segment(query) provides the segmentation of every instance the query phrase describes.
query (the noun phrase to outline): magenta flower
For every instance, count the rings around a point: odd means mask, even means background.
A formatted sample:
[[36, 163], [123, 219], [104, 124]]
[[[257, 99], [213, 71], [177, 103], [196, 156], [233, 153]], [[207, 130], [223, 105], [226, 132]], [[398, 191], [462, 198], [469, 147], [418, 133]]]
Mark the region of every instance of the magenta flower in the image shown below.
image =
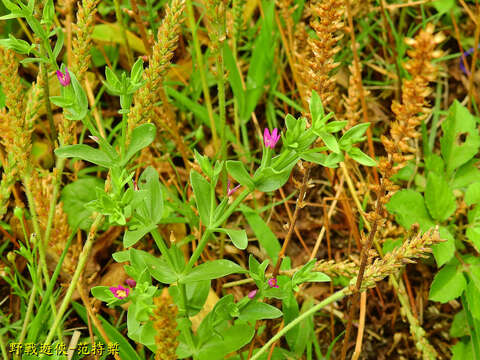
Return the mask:
[[132, 279], [129, 278], [125, 280], [125, 282], [130, 288], [134, 288], [136, 285], [136, 281]]
[[251, 291], [250, 291], [247, 296], [251, 299], [253, 299], [257, 293], [258, 290], [256, 289]]
[[98, 143], [99, 140], [97, 136], [91, 135], [89, 135], [89, 138], [93, 140]]
[[268, 128], [265, 128], [264, 133], [264, 143], [265, 147], [269, 147], [273, 150], [280, 137], [280, 132], [279, 134], [277, 128], [274, 128], [274, 129], [270, 135], [270, 133]]
[[272, 278], [268, 280], [268, 285], [272, 288], [279, 288], [279, 286], [277, 284], [277, 280], [276, 278]]
[[124, 287], [120, 285], [117, 287], [111, 287], [109, 288], [112, 293], [116, 298], [120, 299], [124, 299], [129, 295], [130, 289]]
[[232, 195], [239, 189], [241, 185], [240, 184], [235, 187], [232, 189], [230, 188], [231, 184], [230, 180], [228, 180], [227, 185], [227, 196], [231, 196]]
[[56, 71], [57, 77], [59, 81], [62, 86], [67, 86], [69, 85], [71, 80], [69, 72], [67, 67], [65, 67], [65, 74], [63, 73], [59, 70]]

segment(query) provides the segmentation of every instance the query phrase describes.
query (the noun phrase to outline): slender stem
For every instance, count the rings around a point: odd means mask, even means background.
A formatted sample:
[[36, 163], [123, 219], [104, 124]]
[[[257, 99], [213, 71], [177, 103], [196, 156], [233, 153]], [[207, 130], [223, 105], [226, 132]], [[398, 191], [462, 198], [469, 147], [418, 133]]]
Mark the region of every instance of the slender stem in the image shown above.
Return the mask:
[[188, 23], [188, 25], [192, 34], [192, 38], [195, 51], [196, 59], [199, 70], [202, 86], [203, 92], [208, 113], [210, 121], [211, 129], [214, 145], [217, 150], [219, 149], [218, 138], [211, 100], [209, 91], [205, 72], [201, 50], [200, 45], [196, 31], [196, 21], [195, 21], [193, 5], [191, 0], [186, 0]]
[[286, 249], [293, 233], [295, 226], [296, 221], [298, 217], [299, 212], [303, 207], [303, 201], [305, 197], [306, 193], [308, 180], [310, 175], [311, 166], [309, 163], [306, 167], [300, 191], [299, 195], [297, 199], [295, 210], [289, 228], [288, 232], [283, 243], [283, 245], [279, 254], [277, 260], [273, 273], [273, 277], [277, 276], [283, 259], [285, 255]]
[[220, 219], [213, 224], [212, 228], [216, 228], [222, 225], [235, 210], [238, 206], [252, 191], [248, 189], [245, 189], [234, 201], [226, 210]]
[[[69, 248], [77, 231], [77, 226], [72, 231], [63, 250], [51, 279], [47, 286], [46, 292], [42, 295], [43, 298], [34, 320], [32, 322], [32, 328], [31, 332], [34, 332], [33, 336], [33, 340], [36, 340], [36, 336], [38, 333], [39, 326], [35, 326], [36, 323], [42, 321], [45, 311], [47, 304], [47, 298], [51, 300], [50, 302], [53, 302], [51, 295], [61, 270], [61, 267], [63, 263]], [[61, 332], [58, 332], [58, 335], [61, 336]], [[32, 335], [30, 332], [28, 336]], [[56, 314], [54, 311], [54, 317]]]
[[194, 263], [197, 261], [201, 254], [208, 241], [209, 235], [211, 234], [211, 230], [207, 229], [206, 229], [202, 236], [200, 242], [191, 257], [184, 270], [184, 273], [188, 273], [193, 267]]
[[291, 329], [310, 316], [313, 315], [327, 305], [335, 301], [342, 299], [347, 293], [348, 288], [347, 287], [333, 294], [327, 298], [303, 313], [289, 323], [268, 341], [251, 359], [252, 360], [259, 359], [261, 355], [267, 351], [271, 345], [277, 341]]
[[348, 345], [356, 303], [358, 303], [360, 299], [360, 291], [366, 267], [367, 266], [368, 254], [373, 244], [381, 212], [382, 206], [381, 200], [384, 198], [385, 188], [383, 181], [380, 184], [380, 189], [377, 196], [375, 211], [375, 217], [369, 233], [368, 240], [361, 250], [361, 262], [355, 286], [355, 296], [350, 305], [347, 325], [341, 355], [342, 360], [346, 359], [346, 354], [348, 349]]
[[226, 159], [226, 141], [225, 137], [226, 129], [226, 112], [225, 89], [225, 82], [224, 65], [223, 54], [221, 50], [216, 59], [217, 75], [217, 85], [219, 106], [220, 128], [221, 144], [220, 159]]
[[23, 339], [24, 341], [26, 335], [27, 329], [33, 309], [34, 304], [36, 295], [37, 293], [37, 286], [35, 282], [33, 284], [33, 288], [31, 293], [27, 307], [26, 313], [21, 332], [20, 337], [18, 342], [23, 344]]
[[45, 247], [41, 235], [41, 231], [35, 207], [34, 197], [33, 196], [30, 185], [31, 185], [31, 171], [27, 169], [27, 174], [25, 174], [23, 181], [24, 185], [30, 212], [32, 217], [34, 230], [36, 235], [35, 237], [39, 252], [40, 258], [40, 264], [46, 285], [49, 281], [48, 270], [46, 264]]
[[72, 296], [78, 282], [80, 276], [86, 264], [90, 251], [92, 247], [95, 235], [98, 228], [103, 219], [103, 215], [97, 215], [94, 221], [91, 226], [86, 242], [79, 257], [78, 263], [75, 271], [62, 303], [58, 312], [55, 318], [52, 326], [44, 342], [47, 345], [51, 344], [54, 334], [55, 329], [58, 327], [66, 310], [69, 305]]
[[0, 336], [0, 346], [4, 359], [5, 359], [9, 358], [7, 357], [7, 353], [4, 341], [3, 342], [3, 337], [1, 333]]

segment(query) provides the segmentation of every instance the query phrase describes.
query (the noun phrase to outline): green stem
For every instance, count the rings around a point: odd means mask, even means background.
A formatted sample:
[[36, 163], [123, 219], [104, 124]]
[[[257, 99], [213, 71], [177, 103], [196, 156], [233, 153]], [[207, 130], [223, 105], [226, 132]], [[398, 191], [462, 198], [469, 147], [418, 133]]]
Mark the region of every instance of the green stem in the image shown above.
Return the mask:
[[297, 325], [305, 319], [314, 314], [321, 309], [327, 305], [335, 301], [342, 299], [347, 293], [347, 288], [343, 288], [343, 289], [333, 294], [327, 298], [303, 313], [289, 323], [268, 341], [251, 359], [252, 360], [258, 359], [261, 355], [267, 351], [271, 346], [283, 336], [291, 329]]
[[213, 224], [212, 229], [221, 226], [236, 209], [238, 206], [252, 191], [248, 189], [245, 189], [230, 205], [223, 214], [221, 218]]
[[[32, 325], [31, 330], [29, 334], [29, 340], [36, 341], [37, 336], [40, 326], [36, 326], [35, 324], [42, 321], [45, 313], [45, 309], [47, 305], [47, 298], [50, 299], [58, 277], [60, 273], [62, 264], [63, 264], [64, 260], [77, 231], [77, 226], [72, 231], [63, 250], [51, 279], [44, 294], [43, 293], [43, 298], [34, 320], [32, 321]], [[59, 331], [59, 337], [62, 335]]]
[[36, 295], [37, 293], [37, 287], [35, 282], [34, 281], [33, 286], [32, 293], [31, 293], [27, 307], [27, 309], [20, 336], [18, 343], [22, 343], [25, 338], [27, 329], [33, 309], [34, 304]]
[[[25, 174], [23, 181], [31, 215], [33, 223], [34, 230], [36, 234], [35, 238], [39, 253], [40, 257], [40, 264], [46, 285], [49, 281], [48, 270], [46, 264], [45, 247], [41, 235], [41, 231], [36, 211], [35, 206], [34, 198], [30, 187], [31, 181], [31, 174], [30, 170], [27, 170], [27, 174]], [[41, 281], [40, 284], [41, 287]]]
[[224, 67], [223, 54], [221, 50], [216, 59], [217, 75], [217, 87], [218, 93], [219, 109], [221, 142], [220, 159], [226, 160], [226, 141], [225, 137], [226, 129], [226, 112], [225, 89], [225, 80]]
[[217, 131], [214, 117], [212, 104], [209, 91], [205, 72], [201, 50], [199, 42], [196, 31], [196, 21], [195, 21], [193, 5], [191, 0], [186, 0], [188, 23], [189, 28], [192, 34], [192, 38], [195, 51], [196, 59], [198, 65], [202, 86], [203, 92], [208, 113], [210, 121], [211, 129], [213, 140], [216, 150], [219, 150]]
[[209, 235], [211, 234], [211, 230], [207, 229], [206, 229], [202, 236], [200, 242], [191, 257], [184, 270], [184, 273], [187, 274], [192, 269], [195, 262], [197, 261], [201, 254], [208, 241]]
[[91, 226], [88, 236], [81, 253], [79, 257], [77, 266], [73, 276], [66, 293], [63, 301], [51, 327], [46, 339], [43, 344], [50, 345], [54, 335], [55, 330], [59, 325], [62, 319], [62, 318], [68, 307], [72, 296], [75, 290], [81, 274], [86, 264], [90, 251], [92, 247], [95, 235], [98, 227], [103, 219], [103, 215], [97, 215], [94, 221]]
[[0, 346], [4, 359], [5, 359], [9, 358], [7, 357], [7, 353], [4, 341], [3, 342], [3, 337], [1, 333], [0, 336]]

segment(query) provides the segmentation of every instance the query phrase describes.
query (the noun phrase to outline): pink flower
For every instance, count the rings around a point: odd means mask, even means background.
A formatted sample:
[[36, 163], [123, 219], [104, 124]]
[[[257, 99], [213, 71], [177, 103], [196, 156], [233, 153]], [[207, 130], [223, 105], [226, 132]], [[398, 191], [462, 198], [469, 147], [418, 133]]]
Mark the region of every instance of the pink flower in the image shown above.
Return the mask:
[[129, 295], [130, 289], [124, 287], [120, 285], [117, 287], [111, 287], [109, 288], [112, 293], [116, 298], [120, 299], [124, 299]]
[[137, 182], [133, 179], [132, 180], [134, 187], [134, 191], [138, 191], [139, 190]]
[[71, 80], [69, 72], [67, 67], [65, 67], [65, 74], [63, 73], [59, 70], [56, 71], [57, 77], [59, 81], [62, 86], [67, 86], [69, 85]]
[[93, 140], [98, 143], [99, 140], [97, 136], [91, 135], [89, 135], [89, 138]]
[[270, 147], [271, 149], [275, 149], [274, 148], [279, 139], [281, 135], [278, 132], [277, 128], [274, 128], [274, 129], [270, 135], [270, 133], [268, 128], [265, 128], [264, 133], [264, 143], [265, 147]]
[[231, 196], [232, 195], [239, 189], [241, 185], [240, 184], [235, 187], [232, 190], [230, 187], [231, 183], [230, 180], [228, 180], [227, 185], [227, 196]]
[[125, 282], [130, 288], [134, 288], [136, 285], [136, 281], [132, 279], [128, 278], [130, 279], [126, 279]]
[[279, 288], [279, 286], [277, 284], [277, 280], [276, 278], [272, 278], [268, 280], [268, 285], [272, 288]]
[[257, 293], [258, 290], [256, 289], [251, 291], [250, 291], [247, 296], [251, 299], [253, 299]]

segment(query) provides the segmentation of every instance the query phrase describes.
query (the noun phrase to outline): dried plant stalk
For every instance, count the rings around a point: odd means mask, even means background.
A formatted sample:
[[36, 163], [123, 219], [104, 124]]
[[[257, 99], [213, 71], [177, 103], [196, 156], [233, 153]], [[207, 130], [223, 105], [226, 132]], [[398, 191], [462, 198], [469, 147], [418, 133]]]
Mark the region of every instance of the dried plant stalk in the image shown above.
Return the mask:
[[5, 95], [5, 103], [8, 111], [3, 113], [5, 122], [2, 121], [2, 126], [6, 131], [0, 135], [3, 144], [8, 154], [12, 154], [12, 158], [13, 162], [11, 166], [15, 167], [20, 175], [25, 173], [28, 167], [31, 148], [31, 140], [32, 124], [25, 121], [25, 115], [23, 110], [25, 106], [25, 95], [18, 69], [19, 64], [15, 56], [13, 51], [0, 48], [0, 82], [2, 85], [2, 89]]
[[[390, 132], [390, 140], [385, 135], [381, 138], [387, 152], [397, 164], [392, 170], [395, 172], [405, 165], [408, 160], [412, 159], [417, 152], [417, 150], [414, 140], [421, 136], [420, 132], [416, 129], [427, 116], [430, 110], [426, 103], [426, 97], [430, 95], [432, 91], [428, 86], [429, 82], [436, 80], [437, 68], [432, 64], [432, 60], [441, 56], [443, 51], [435, 49], [437, 45], [443, 41], [445, 37], [443, 33], [438, 33], [433, 36], [434, 28], [433, 24], [428, 24], [424, 30], [422, 29], [414, 39], [406, 39], [406, 43], [414, 48], [407, 52], [411, 59], [405, 64], [405, 68], [409, 73], [412, 78], [403, 80], [402, 87], [402, 104], [394, 101], [392, 105], [392, 110], [396, 117], [396, 121], [392, 124]], [[388, 177], [394, 174], [389, 171]]]
[[[348, 122], [346, 129], [348, 129], [360, 123], [361, 121], [362, 108], [361, 107], [361, 99], [359, 91], [359, 85], [361, 82], [361, 65], [359, 63], [360, 73], [355, 66], [351, 65], [350, 64], [349, 68], [351, 75], [349, 79], [348, 96], [344, 96], [345, 117]], [[370, 95], [369, 90], [363, 89], [363, 94], [366, 98]]]
[[178, 309], [174, 303], [166, 288], [165, 287], [160, 297], [154, 298], [155, 307], [151, 316], [155, 330], [157, 331], [155, 338], [155, 343], [157, 347], [155, 355], [155, 360], [177, 360], [176, 351], [178, 346], [178, 342], [177, 338], [180, 332], [175, 328], [177, 327], [176, 316], [178, 312]]
[[[310, 24], [319, 39], [310, 38], [306, 32], [304, 27], [300, 26], [298, 35], [296, 39], [296, 52], [298, 71], [305, 85], [305, 93], [309, 98], [312, 90], [315, 90], [320, 96], [324, 105], [327, 105], [333, 98], [332, 94], [335, 86], [335, 79], [331, 73], [339, 64], [334, 62], [334, 55], [339, 52], [340, 48], [337, 44], [343, 36], [342, 30], [344, 26], [342, 19], [344, 11], [344, 0], [328, 0], [324, 1], [314, 1], [310, 6], [310, 11], [314, 17]], [[304, 48], [299, 47], [299, 44], [304, 44]]]
[[75, 36], [73, 40], [72, 53], [72, 64], [70, 64], [71, 69], [76, 76], [80, 83], [82, 83], [89, 66], [90, 61], [91, 36], [93, 31], [95, 18], [96, 8], [99, 0], [83, 0], [77, 11], [77, 21], [74, 27]]
[[138, 124], [152, 121], [155, 115], [154, 110], [154, 104], [158, 102], [162, 99], [161, 92], [163, 92], [162, 85], [174, 53], [177, 46], [184, 7], [184, 2], [181, 0], [173, 0], [171, 4], [166, 7], [166, 15], [158, 31], [158, 40], [153, 47], [152, 55], [149, 59], [149, 66], [145, 71], [144, 75], [147, 83], [135, 94], [134, 99], [135, 104], [128, 118], [128, 134], [130, 134], [134, 127]]

